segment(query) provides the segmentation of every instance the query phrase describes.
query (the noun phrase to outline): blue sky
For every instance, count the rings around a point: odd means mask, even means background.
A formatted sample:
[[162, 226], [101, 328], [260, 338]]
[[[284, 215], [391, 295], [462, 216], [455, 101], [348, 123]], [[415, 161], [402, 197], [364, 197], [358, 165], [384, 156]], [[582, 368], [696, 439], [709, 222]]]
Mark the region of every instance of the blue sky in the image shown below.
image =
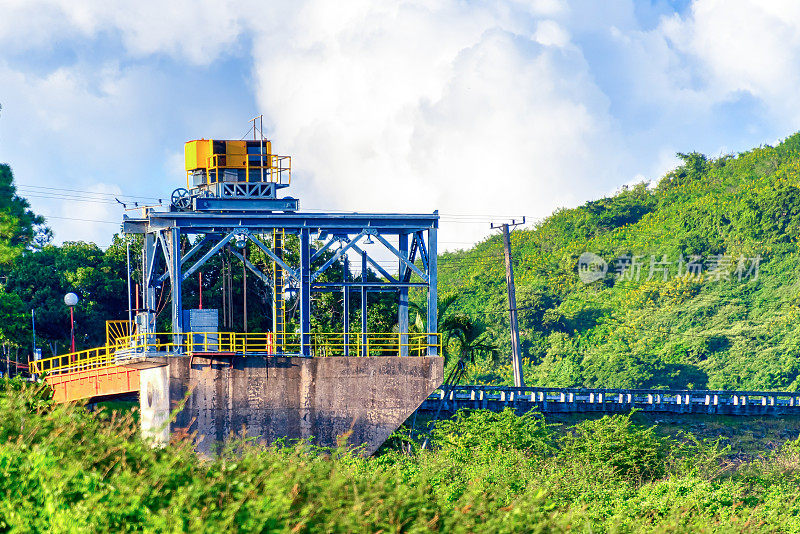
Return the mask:
[[488, 235], [490, 222], [525, 215], [536, 221], [561, 206], [571, 207], [642, 179], [656, 180], [675, 164], [675, 152], [701, 151], [713, 156], [776, 142], [799, 129], [800, 6], [794, 1], [707, 0], [475, 2], [453, 0], [381, 2], [144, 1], [122, 4], [100, 1], [0, 0], [0, 161], [12, 164], [21, 193], [48, 219], [58, 240], [91, 240], [106, 246], [117, 227], [122, 212], [113, 195], [147, 202], [164, 197], [183, 184], [182, 143], [192, 138], [241, 138], [252, 116], [263, 112], [276, 151], [293, 156], [293, 193], [307, 209], [425, 212], [439, 209], [442, 214], [442, 239], [446, 248], [463, 247]]

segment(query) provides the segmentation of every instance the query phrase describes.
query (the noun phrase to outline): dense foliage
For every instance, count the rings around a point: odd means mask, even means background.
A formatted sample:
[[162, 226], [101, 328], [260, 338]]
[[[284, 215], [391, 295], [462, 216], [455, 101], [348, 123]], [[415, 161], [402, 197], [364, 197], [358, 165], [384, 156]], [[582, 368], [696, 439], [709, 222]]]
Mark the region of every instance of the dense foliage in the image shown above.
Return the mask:
[[565, 431], [557, 431], [534, 414], [518, 417], [511, 412], [462, 414], [436, 429], [432, 450], [386, 451], [376, 458], [363, 458], [342, 450], [321, 450], [308, 445], [264, 448], [251, 442], [233, 441], [215, 458], [197, 457], [188, 442], [176, 441], [164, 449], [153, 449], [139, 438], [133, 416], [50, 404], [47, 392], [18, 382], [0, 381], [0, 532], [57, 531], [84, 532], [170, 531], [237, 532], [544, 532], [549, 531], [610, 532], [665, 531], [706, 532], [800, 531], [800, 502], [795, 489], [800, 481], [800, 450], [796, 441], [750, 460], [726, 460], [727, 450], [712, 442], [666, 436], [634, 424], [628, 416], [610, 416], [584, 422]]
[[[800, 287], [798, 280], [800, 253], [800, 137], [798, 133], [775, 147], [766, 146], [738, 155], [709, 159], [699, 153], [680, 154], [683, 164], [663, 177], [654, 188], [641, 184], [577, 208], [559, 210], [531, 230], [517, 230], [513, 235], [517, 296], [527, 384], [558, 386], [731, 388], [796, 390], [800, 384]], [[501, 356], [486, 354], [470, 366], [467, 381], [510, 383], [508, 319], [501, 240], [493, 236], [470, 250], [444, 254], [440, 261], [440, 292], [460, 295], [454, 309], [472, 319], [486, 334], [486, 343], [503, 349]], [[578, 260], [585, 251], [596, 254], [606, 262], [608, 272], [592, 283], [584, 283], [578, 273]]]

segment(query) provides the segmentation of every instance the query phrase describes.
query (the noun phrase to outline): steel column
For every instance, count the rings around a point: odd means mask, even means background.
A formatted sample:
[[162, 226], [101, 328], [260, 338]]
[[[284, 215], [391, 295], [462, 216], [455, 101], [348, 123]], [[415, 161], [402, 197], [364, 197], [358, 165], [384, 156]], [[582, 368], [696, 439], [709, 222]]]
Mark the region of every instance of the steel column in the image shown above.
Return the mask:
[[306, 356], [311, 356], [310, 337], [311, 302], [310, 280], [311, 276], [310, 267], [311, 250], [310, 243], [310, 232], [309, 228], [304, 228], [300, 230], [300, 267], [299, 271], [300, 277], [299, 297], [300, 301], [299, 305], [300, 313], [300, 335], [301, 355]]
[[[398, 328], [400, 336], [400, 349], [399, 354], [404, 357], [409, 355], [408, 339], [409, 323], [409, 312], [408, 308], [409, 292], [408, 287], [400, 287], [399, 292], [398, 315]], [[399, 252], [401, 256], [399, 263], [398, 280], [405, 280], [406, 273], [410, 270], [402, 259], [408, 258], [409, 246], [409, 238], [408, 234], [401, 233], [399, 236]]]
[[[361, 348], [361, 355], [368, 356], [365, 352], [367, 345], [367, 286], [362, 284], [361, 291]], [[367, 259], [368, 261], [367, 253], [362, 251], [361, 276], [361, 280], [365, 285], [367, 278]]]
[[429, 333], [428, 340], [428, 356], [435, 356], [439, 354], [436, 346], [437, 340], [437, 336], [433, 333], [438, 332], [438, 321], [437, 268], [437, 240], [438, 224], [436, 224], [428, 230], [428, 276], [429, 280], [428, 291], [427, 329]]
[[172, 287], [172, 313], [173, 333], [180, 335], [183, 331], [182, 288], [181, 263], [180, 236], [180, 228], [172, 228], [169, 237], [169, 258], [171, 262], [170, 275]]
[[156, 260], [157, 246], [157, 238], [155, 234], [151, 232], [144, 235], [143, 258], [143, 293], [144, 300], [143, 304], [148, 315], [148, 322], [147, 327], [149, 332], [153, 332], [155, 329], [154, 319], [155, 321], [156, 298], [154, 282], [154, 268]]
[[342, 285], [343, 301], [343, 356], [349, 356], [350, 324], [350, 317], [349, 288], [347, 283], [350, 273], [348, 256], [346, 254], [343, 259], [343, 281]]

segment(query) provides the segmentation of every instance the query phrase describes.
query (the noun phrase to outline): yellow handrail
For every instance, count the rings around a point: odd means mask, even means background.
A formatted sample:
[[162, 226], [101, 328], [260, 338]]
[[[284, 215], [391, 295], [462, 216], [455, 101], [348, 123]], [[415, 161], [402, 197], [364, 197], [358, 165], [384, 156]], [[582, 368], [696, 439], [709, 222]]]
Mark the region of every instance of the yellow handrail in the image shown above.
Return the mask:
[[[259, 354], [276, 354], [273, 333], [190, 332], [181, 334], [165, 333], [144, 333], [118, 337], [106, 346], [52, 357], [30, 362], [30, 371], [37, 374], [46, 373], [54, 374], [113, 366], [138, 353], [143, 354], [157, 352], [171, 354], [224, 353], [234, 355]], [[344, 332], [314, 332], [308, 334], [310, 340], [311, 356], [317, 357], [334, 356], [396, 356], [405, 352], [410, 356], [425, 356], [435, 349], [436, 353], [441, 353], [441, 342], [439, 334], [433, 333], [349, 333], [348, 344]], [[281, 353], [286, 355], [301, 353], [301, 333], [283, 333], [283, 349]], [[435, 342], [430, 342], [432, 336]]]

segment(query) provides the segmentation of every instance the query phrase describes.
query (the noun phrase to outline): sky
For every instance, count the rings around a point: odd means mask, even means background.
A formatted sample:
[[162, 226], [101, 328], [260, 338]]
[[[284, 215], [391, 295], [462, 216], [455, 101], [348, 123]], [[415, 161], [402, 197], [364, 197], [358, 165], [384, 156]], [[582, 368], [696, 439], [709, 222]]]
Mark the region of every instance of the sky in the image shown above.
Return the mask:
[[20, 191], [53, 228], [56, 242], [83, 240], [108, 245], [124, 210], [116, 201], [153, 203], [185, 184], [183, 143], [196, 138], [238, 139], [247, 133], [251, 117], [262, 114], [275, 152], [292, 155], [292, 196], [299, 197], [301, 209], [423, 213], [439, 209], [441, 216], [440, 249], [464, 248], [492, 233], [489, 225], [523, 217], [532, 224], [559, 208], [576, 206], [642, 180], [656, 181], [677, 163], [676, 152], [699, 151], [714, 157], [776, 142], [800, 129], [800, 3], [793, 0], [547, 0], [479, 2], [463, 0], [398, 1], [250, 0], [192, 0], [119, 2], [111, 0], [0, 0], [0, 162], [11, 164]]

